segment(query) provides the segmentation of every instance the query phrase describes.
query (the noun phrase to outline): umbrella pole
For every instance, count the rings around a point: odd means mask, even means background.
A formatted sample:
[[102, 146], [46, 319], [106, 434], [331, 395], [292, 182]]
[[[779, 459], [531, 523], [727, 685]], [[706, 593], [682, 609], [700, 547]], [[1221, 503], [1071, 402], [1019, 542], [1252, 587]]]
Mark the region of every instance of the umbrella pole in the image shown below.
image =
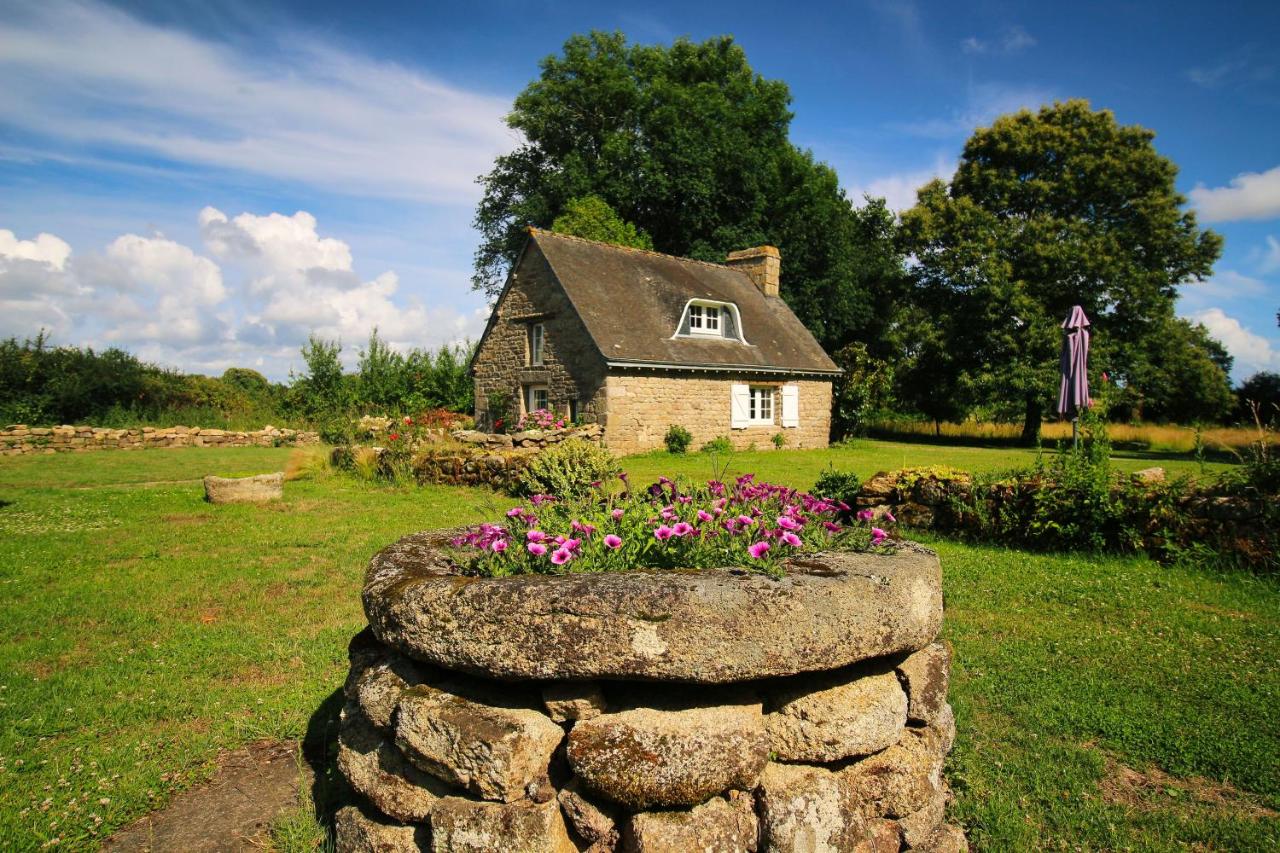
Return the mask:
[[1072, 428], [1073, 450], [1078, 449], [1079, 442], [1079, 438], [1078, 434], [1079, 430], [1079, 418], [1077, 416], [1072, 418]]

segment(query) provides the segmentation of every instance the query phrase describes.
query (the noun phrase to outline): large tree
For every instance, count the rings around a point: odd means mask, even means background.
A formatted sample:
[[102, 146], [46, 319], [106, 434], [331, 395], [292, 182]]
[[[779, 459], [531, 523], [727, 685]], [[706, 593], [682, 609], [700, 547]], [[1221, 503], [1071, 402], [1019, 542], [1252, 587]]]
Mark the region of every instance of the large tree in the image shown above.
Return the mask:
[[669, 46], [630, 45], [622, 34], [594, 33], [569, 38], [561, 54], [543, 59], [540, 75], [517, 97], [507, 123], [523, 135], [523, 143], [480, 179], [485, 190], [474, 221], [483, 238], [477, 251], [473, 286], [494, 297], [525, 239], [524, 225], [550, 226], [574, 200], [593, 195], [652, 240], [657, 251], [719, 262], [732, 250], [763, 244], [777, 245], [783, 256], [782, 295], [831, 352], [856, 338], [874, 338], [884, 312], [876, 310], [882, 281], [897, 282], [902, 267], [892, 239], [894, 220], [880, 204], [856, 210], [844, 194], [834, 171], [788, 141], [790, 92], [783, 82], [765, 79], [752, 70], [743, 51], [728, 37], [697, 43], [682, 39]]
[[1044, 411], [1055, 395], [1062, 320], [1074, 304], [1082, 305], [1092, 320], [1096, 354], [1126, 383], [1139, 350], [1168, 328], [1179, 285], [1207, 277], [1221, 250], [1221, 237], [1199, 227], [1175, 187], [1176, 165], [1155, 150], [1150, 129], [1119, 125], [1110, 111], [1094, 111], [1085, 100], [1073, 100], [1001, 117], [969, 138], [951, 183], [935, 181], [920, 190], [917, 206], [903, 215], [904, 246], [919, 260], [914, 270], [919, 289], [949, 318], [949, 352], [981, 402], [1021, 410], [1024, 441], [1035, 441]]

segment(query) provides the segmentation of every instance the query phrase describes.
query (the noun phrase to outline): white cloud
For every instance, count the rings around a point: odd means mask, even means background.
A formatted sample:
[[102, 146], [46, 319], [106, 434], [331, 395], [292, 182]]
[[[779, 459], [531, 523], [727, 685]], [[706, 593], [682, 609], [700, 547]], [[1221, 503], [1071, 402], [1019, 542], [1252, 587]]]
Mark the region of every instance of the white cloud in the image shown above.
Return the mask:
[[82, 156], [119, 160], [121, 149], [182, 164], [227, 169], [297, 181], [346, 192], [446, 203], [469, 202], [478, 195], [473, 178], [490, 168], [495, 155], [511, 148], [515, 140], [502, 121], [510, 99], [468, 91], [399, 66], [347, 53], [297, 33], [282, 37], [284, 60], [268, 61], [251, 47], [214, 43], [178, 30], [162, 28], [101, 4], [51, 0], [6, 11], [5, 27], [0, 28], [0, 112], [11, 125], [48, 141], [54, 157], [60, 144]]
[[956, 164], [954, 160], [948, 160], [938, 157], [931, 168], [890, 174], [875, 177], [850, 189], [849, 196], [857, 203], [861, 203], [863, 196], [878, 197], [884, 198], [889, 209], [895, 211], [903, 211], [915, 205], [917, 189], [935, 178], [949, 179], [955, 173]]
[[0, 228], [0, 258], [31, 261], [46, 264], [57, 270], [63, 270], [72, 250], [69, 244], [52, 234], [40, 233], [32, 240], [18, 240], [14, 232]]
[[1280, 217], [1280, 165], [1261, 173], [1243, 173], [1232, 179], [1227, 187], [1209, 188], [1200, 183], [1190, 191], [1190, 198], [1204, 220], [1214, 222], [1254, 219], [1267, 219]]
[[355, 271], [350, 245], [339, 239], [322, 235], [310, 212], [228, 215], [208, 206], [198, 215], [203, 238], [218, 262], [162, 235], [121, 234], [100, 251], [73, 254], [69, 245], [53, 235], [21, 241], [9, 231], [0, 231], [0, 336], [30, 337], [42, 328], [52, 331], [58, 343], [126, 348], [145, 360], [196, 371], [219, 372], [232, 365], [251, 366], [279, 379], [298, 363], [298, 348], [311, 333], [344, 342], [349, 365], [374, 326], [394, 348], [432, 347], [479, 336], [487, 317], [487, 309], [465, 312], [449, 307], [429, 307], [402, 294], [398, 273], [389, 270], [365, 281]]
[[1265, 239], [1267, 248], [1261, 252], [1258, 264], [1260, 271], [1264, 273], [1271, 273], [1280, 270], [1280, 242], [1273, 236], [1268, 235]]
[[1280, 369], [1280, 353], [1268, 339], [1245, 328], [1236, 318], [1229, 316], [1220, 308], [1214, 307], [1190, 315], [1190, 319], [1202, 323], [1214, 338], [1220, 341], [1235, 359], [1235, 374], [1246, 377], [1256, 372], [1266, 370], [1275, 371]]

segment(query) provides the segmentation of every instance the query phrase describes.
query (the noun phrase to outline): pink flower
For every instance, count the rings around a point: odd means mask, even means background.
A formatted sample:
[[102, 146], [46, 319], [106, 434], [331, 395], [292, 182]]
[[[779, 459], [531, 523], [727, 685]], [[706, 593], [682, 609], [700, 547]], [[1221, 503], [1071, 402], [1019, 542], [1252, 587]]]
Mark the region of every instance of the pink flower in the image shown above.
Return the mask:
[[878, 545], [886, 539], [888, 538], [888, 533], [882, 529], [877, 527], [872, 527], [872, 545]]
[[604, 544], [609, 548], [615, 550], [620, 547], [622, 543], [622, 539], [616, 535], [612, 534], [609, 534], [604, 537]]
[[504, 539], [495, 539], [490, 546], [495, 553], [502, 553], [506, 551], [508, 547], [508, 542]]
[[839, 524], [828, 521], [824, 521], [822, 526], [830, 533], [838, 533], [843, 529]]
[[802, 545], [802, 541], [795, 533], [789, 532], [783, 532], [780, 537], [782, 542], [792, 547], [799, 547]]
[[537, 542], [529, 542], [526, 547], [529, 552], [530, 553], [535, 556], [544, 556], [547, 552], [547, 547]]
[[886, 511], [883, 516], [884, 519], [891, 523], [896, 523], [896, 517], [890, 511]]
[[551, 562], [556, 565], [562, 565], [568, 562], [573, 558], [573, 554], [567, 549], [562, 547], [551, 554]]
[[738, 523], [745, 527], [750, 526], [754, 524], [754, 520], [751, 516], [745, 515], [739, 515], [737, 518]]
[[518, 517], [523, 515], [524, 511], [523, 507], [515, 507], [510, 509], [506, 512], [506, 516], [510, 518]]
[[665, 525], [662, 525], [655, 529], [653, 533], [654, 537], [660, 541], [664, 541], [670, 538], [673, 534], [673, 529]]
[[761, 541], [749, 546], [748, 550], [751, 556], [756, 559], [762, 559], [765, 553], [767, 553], [770, 549], [770, 544], [766, 541]]
[[582, 533], [589, 538], [596, 528], [592, 525], [583, 523], [575, 519], [571, 523], [571, 530]]
[[777, 524], [782, 528], [789, 531], [793, 531], [801, 529], [802, 525], [792, 518], [786, 515], [777, 517]]
[[704, 510], [697, 510], [697, 517], [700, 522], [705, 523], [713, 520], [714, 516]]
[[541, 542], [547, 539], [547, 535], [543, 532], [539, 530], [529, 530], [526, 534], [526, 538], [528, 542], [533, 543]]
[[678, 537], [683, 537], [693, 533], [694, 529], [693, 526], [686, 522], [681, 521], [677, 523], [672, 530], [673, 534]]
[[669, 521], [673, 520], [677, 517], [675, 512], [673, 506], [669, 505], [664, 507], [660, 513], [660, 516], [665, 520]]
[[581, 539], [577, 538], [571, 538], [563, 541], [562, 548], [572, 553], [577, 551], [580, 549]]
[[620, 521], [624, 515], [624, 510], [620, 508], [616, 508], [610, 513], [614, 521]]
[[861, 521], [869, 521], [875, 516], [871, 509], [863, 509], [856, 514], [856, 518]]

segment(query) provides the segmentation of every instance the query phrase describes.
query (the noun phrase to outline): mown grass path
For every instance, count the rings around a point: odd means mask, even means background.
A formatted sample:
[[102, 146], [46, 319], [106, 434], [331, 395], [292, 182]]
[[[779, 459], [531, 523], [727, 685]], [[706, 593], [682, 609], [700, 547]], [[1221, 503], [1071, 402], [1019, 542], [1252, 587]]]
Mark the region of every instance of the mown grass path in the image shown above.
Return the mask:
[[[290, 449], [244, 449], [97, 453], [0, 460], [0, 842], [2, 850], [36, 849], [55, 837], [63, 848], [91, 849], [106, 835], [208, 775], [218, 750], [265, 738], [300, 739], [324, 719], [345, 673], [345, 642], [363, 623], [358, 596], [363, 565], [376, 549], [409, 531], [479, 520], [505, 508], [506, 500], [476, 489], [391, 489], [324, 474], [288, 482], [285, 501], [267, 508], [205, 505], [197, 477], [254, 473], [285, 468]], [[1264, 850], [1280, 845], [1280, 592], [1273, 582], [1156, 565], [1148, 560], [1039, 555], [940, 542], [949, 608], [945, 633], [956, 645], [955, 703], [961, 731], [948, 771], [958, 795], [953, 811], [982, 849], [1178, 849], [1180, 845]], [[829, 459], [863, 474], [899, 465], [912, 446], [867, 441], [848, 451], [736, 454], [734, 468], [806, 486]], [[931, 447], [907, 463], [1008, 468], [1007, 452]], [[655, 455], [626, 461], [636, 480], [678, 468], [696, 477], [708, 460], [695, 454], [682, 461]], [[295, 826], [281, 838], [314, 838]]]

